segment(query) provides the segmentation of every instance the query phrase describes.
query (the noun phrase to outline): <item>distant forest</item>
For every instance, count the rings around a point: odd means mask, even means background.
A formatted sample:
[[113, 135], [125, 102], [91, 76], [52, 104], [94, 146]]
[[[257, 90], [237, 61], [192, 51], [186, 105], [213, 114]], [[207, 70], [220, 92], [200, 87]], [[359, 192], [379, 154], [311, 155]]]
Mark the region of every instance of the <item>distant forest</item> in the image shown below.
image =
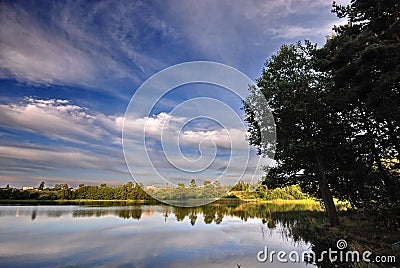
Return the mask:
[[[264, 185], [252, 185], [241, 181], [233, 186], [225, 186], [215, 185], [211, 183], [198, 187], [193, 180], [187, 188], [181, 184], [177, 188], [167, 187], [143, 190], [142, 185], [129, 182], [124, 185], [113, 187], [102, 184], [99, 186], [88, 186], [81, 184], [75, 189], [70, 187], [66, 184], [57, 184], [52, 188], [45, 188], [45, 183], [41, 182], [38, 188], [20, 189], [7, 186], [0, 189], [0, 200], [79, 200], [81, 199], [94, 200], [154, 200], [153, 196], [160, 200], [181, 199], [211, 198], [214, 196], [221, 196], [226, 199], [256, 199], [267, 200], [282, 199], [291, 200], [306, 199], [307, 195], [303, 193], [298, 185], [288, 186], [271, 190]], [[151, 193], [150, 196], [147, 192]]]

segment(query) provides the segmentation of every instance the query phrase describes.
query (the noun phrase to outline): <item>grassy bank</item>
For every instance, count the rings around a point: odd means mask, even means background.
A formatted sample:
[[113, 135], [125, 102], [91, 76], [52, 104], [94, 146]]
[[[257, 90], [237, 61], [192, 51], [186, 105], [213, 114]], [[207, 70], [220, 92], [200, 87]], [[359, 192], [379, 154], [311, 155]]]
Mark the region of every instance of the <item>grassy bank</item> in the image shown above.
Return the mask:
[[320, 202], [314, 199], [299, 199], [295, 200], [279, 199], [269, 200], [265, 200], [258, 198], [256, 199], [240, 199], [243, 201], [247, 203], [257, 203], [264, 204], [262, 203], [269, 204], [289, 204], [287, 203], [294, 204], [320, 204]]
[[[110, 205], [114, 204], [118, 205], [123, 204], [127, 205], [136, 204], [161, 204], [161, 202], [154, 200], [107, 200], [85, 199], [76, 199], [68, 200], [64, 199], [56, 200], [38, 200], [32, 199], [22, 200], [4, 199], [0, 200], [0, 204], [12, 204], [19, 205], [17, 204], [25, 205], [23, 204], [36, 205], [89, 205], [93, 203], [97, 203], [100, 205]], [[226, 197], [224, 197], [212, 202], [213, 203], [221, 204], [228, 203], [239, 203], [246, 202], [244, 203], [267, 204], [282, 205], [289, 204], [310, 205], [314, 205], [319, 206], [320, 202], [315, 199], [305, 199], [293, 200], [277, 199], [273, 200], [251, 199], [245, 199]], [[347, 207], [349, 205], [345, 202], [337, 202], [336, 203], [339, 209]]]
[[[353, 210], [341, 210], [339, 214], [340, 225], [335, 227], [330, 227], [327, 221], [326, 217], [304, 217], [292, 230], [294, 235], [302, 238], [312, 244], [312, 249], [319, 257], [322, 251], [326, 251], [330, 248], [337, 251], [337, 244], [339, 240], [345, 240], [347, 244], [346, 250], [359, 252], [361, 254], [367, 251], [373, 253], [369, 258], [373, 261], [369, 263], [363, 262], [356, 262], [350, 267], [358, 268], [366, 267], [370, 268], [385, 267], [397, 267], [400, 260], [400, 245], [393, 245], [400, 240], [400, 230], [395, 228], [388, 228], [385, 223], [385, 218], [380, 221], [374, 220], [361, 212]], [[377, 256], [389, 257], [394, 256], [396, 261], [395, 263], [373, 263]], [[334, 266], [330, 263], [319, 263], [323, 267], [349, 267], [345, 264], [335, 263], [340, 266]]]
[[[320, 201], [314, 198], [298, 199], [292, 200], [294, 199], [284, 199], [264, 200], [259, 198], [255, 199], [251, 199], [240, 199], [244, 202], [248, 203], [267, 204], [273, 204], [278, 205], [283, 204], [281, 205], [288, 204], [311, 205], [316, 205], [320, 206], [322, 211], [322, 205]], [[348, 202], [344, 201], [340, 201], [334, 198], [334, 202], [337, 208], [337, 210], [341, 211], [346, 210], [350, 208], [350, 204]]]

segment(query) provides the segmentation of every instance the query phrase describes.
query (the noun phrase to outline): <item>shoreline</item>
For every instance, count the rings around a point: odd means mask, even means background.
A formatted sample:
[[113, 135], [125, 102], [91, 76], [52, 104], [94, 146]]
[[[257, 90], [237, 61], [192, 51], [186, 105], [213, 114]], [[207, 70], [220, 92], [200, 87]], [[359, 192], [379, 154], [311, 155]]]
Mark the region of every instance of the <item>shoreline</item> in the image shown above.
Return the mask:
[[[44, 200], [28, 199], [24, 200], [4, 199], [0, 200], [0, 205], [19, 205], [60, 205], [82, 205], [94, 203], [101, 205], [110, 205], [114, 204], [121, 205], [125, 204], [126, 205], [144, 204], [165, 205], [169, 205], [157, 200], [111, 200], [89, 199], [74, 199], [70, 200], [66, 199], [54, 200]], [[237, 199], [223, 198], [210, 203], [208, 204], [238, 204], [245, 203], [252, 204], [250, 203], [259, 204], [273, 204], [277, 205], [282, 204], [313, 204], [320, 205], [319, 201], [311, 199], [291, 200], [278, 199], [274, 200], [248, 199]]]

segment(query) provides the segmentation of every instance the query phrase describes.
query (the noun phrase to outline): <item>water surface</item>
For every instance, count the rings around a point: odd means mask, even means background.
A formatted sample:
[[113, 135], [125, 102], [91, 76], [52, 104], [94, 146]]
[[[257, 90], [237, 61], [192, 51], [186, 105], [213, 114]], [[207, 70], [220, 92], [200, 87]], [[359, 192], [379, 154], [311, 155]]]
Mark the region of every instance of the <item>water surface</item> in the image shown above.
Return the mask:
[[274, 211], [290, 211], [298, 207], [281, 207], [234, 205], [211, 205], [200, 208], [181, 208], [159, 205], [140, 205], [136, 206], [112, 206], [108, 207], [86, 206], [0, 206], [0, 266], [13, 267], [74, 267], [78, 266], [115, 267], [267, 267], [316, 267], [302, 262], [279, 263], [276, 259], [273, 263], [267, 262], [263, 263], [257, 260], [257, 253], [266, 247], [277, 252], [281, 250], [302, 252], [310, 249], [311, 245], [301, 240], [292, 238], [287, 223], [278, 219], [273, 219]]

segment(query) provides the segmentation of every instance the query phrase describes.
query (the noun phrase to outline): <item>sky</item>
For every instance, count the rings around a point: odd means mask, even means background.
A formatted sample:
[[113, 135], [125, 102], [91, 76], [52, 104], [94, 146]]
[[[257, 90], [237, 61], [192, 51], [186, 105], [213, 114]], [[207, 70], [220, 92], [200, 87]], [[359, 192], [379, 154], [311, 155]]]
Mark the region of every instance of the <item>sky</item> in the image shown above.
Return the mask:
[[[195, 61], [211, 61], [231, 66], [255, 81], [261, 74], [265, 60], [277, 51], [281, 45], [307, 39], [322, 46], [335, 25], [343, 24], [331, 11], [331, 0], [206, 1], [170, 0], [166, 1], [0, 1], [0, 186], [37, 186], [43, 179], [48, 187], [58, 183], [97, 185], [104, 183], [117, 186], [132, 180], [132, 176], [145, 184], [158, 183], [149, 176], [148, 169], [155, 169], [168, 179], [165, 183], [176, 184], [183, 175], [175, 171], [185, 169], [185, 161], [196, 166], [195, 161], [206, 155], [205, 162], [198, 162], [205, 172], [188, 172], [188, 178], [213, 180], [228, 163], [238, 165], [241, 159], [228, 162], [234, 141], [242, 147], [246, 129], [233, 127], [228, 113], [235, 113], [243, 118], [240, 98], [225, 88], [217, 85], [196, 83], [178, 86], [156, 100], [149, 114], [135, 113], [137, 106], [130, 108], [130, 121], [124, 125], [128, 127], [132, 138], [140, 137], [144, 129], [134, 128], [146, 121], [146, 141], [137, 144], [148, 147], [148, 158], [132, 146], [124, 152], [122, 136], [125, 114], [131, 99], [145, 81], [164, 69], [177, 64]], [[194, 111], [203, 110], [209, 117], [197, 117], [186, 110], [178, 112], [183, 102]], [[140, 95], [145, 99], [152, 99], [157, 89], [149, 88]], [[173, 154], [173, 145], [179, 145], [180, 155]], [[132, 166], [126, 164], [125, 157], [133, 160]], [[253, 154], [255, 150], [246, 148], [243, 152]], [[151, 159], [152, 167], [147, 164], [143, 159]], [[163, 144], [160, 129], [165, 131]]]

